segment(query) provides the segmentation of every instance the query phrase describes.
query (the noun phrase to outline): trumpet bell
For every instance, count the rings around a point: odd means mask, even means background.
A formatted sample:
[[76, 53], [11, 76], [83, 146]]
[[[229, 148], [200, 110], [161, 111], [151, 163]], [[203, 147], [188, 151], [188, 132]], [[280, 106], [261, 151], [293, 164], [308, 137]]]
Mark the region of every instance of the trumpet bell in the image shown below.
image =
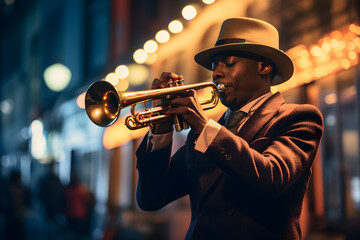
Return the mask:
[[104, 127], [109, 126], [115, 122], [119, 116], [121, 107], [121, 102], [118, 95], [116, 90], [113, 85], [108, 82], [104, 81], [99, 81], [92, 84], [89, 88], [86, 94], [85, 99], [85, 104], [86, 112], [91, 121], [100, 126]]

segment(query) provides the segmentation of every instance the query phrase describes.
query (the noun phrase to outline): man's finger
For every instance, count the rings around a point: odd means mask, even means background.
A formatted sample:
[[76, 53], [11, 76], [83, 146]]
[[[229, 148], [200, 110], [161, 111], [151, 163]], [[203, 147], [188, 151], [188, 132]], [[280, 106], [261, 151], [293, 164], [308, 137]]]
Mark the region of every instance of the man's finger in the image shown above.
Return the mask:
[[161, 81], [159, 79], [155, 78], [152, 83], [152, 89], [156, 89], [161, 88]]

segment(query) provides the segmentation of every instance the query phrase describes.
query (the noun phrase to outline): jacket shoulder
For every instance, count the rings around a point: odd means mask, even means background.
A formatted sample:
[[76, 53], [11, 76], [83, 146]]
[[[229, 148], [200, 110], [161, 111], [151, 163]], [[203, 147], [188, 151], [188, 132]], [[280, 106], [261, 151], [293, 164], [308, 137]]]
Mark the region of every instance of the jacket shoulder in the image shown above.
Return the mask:
[[322, 117], [322, 115], [320, 111], [316, 106], [309, 104], [290, 104], [284, 103], [286, 104], [282, 104], [279, 109], [279, 114], [309, 114], [316, 115], [320, 117]]
[[300, 121], [311, 122], [316, 123], [319, 127], [323, 128], [323, 119], [322, 115], [320, 111], [316, 106], [309, 104], [286, 104], [286, 103], [281, 105], [278, 111], [278, 120], [282, 119], [285, 121], [295, 122]]

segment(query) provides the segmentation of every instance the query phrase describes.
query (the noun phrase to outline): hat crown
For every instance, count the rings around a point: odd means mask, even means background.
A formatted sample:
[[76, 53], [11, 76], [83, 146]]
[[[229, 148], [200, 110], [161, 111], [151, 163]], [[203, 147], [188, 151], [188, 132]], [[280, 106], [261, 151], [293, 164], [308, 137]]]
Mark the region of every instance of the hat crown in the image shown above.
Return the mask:
[[221, 45], [224, 43], [232, 43], [239, 42], [260, 44], [268, 46], [274, 48], [279, 49], [279, 35], [277, 29], [272, 25], [268, 23], [261, 20], [242, 17], [244, 18], [231, 18], [224, 21], [221, 28], [217, 41], [217, 45]]
[[284, 82], [291, 78], [294, 70], [294, 66], [290, 57], [283, 51], [279, 49], [279, 34], [277, 29], [272, 25], [264, 21], [256, 19], [244, 17], [239, 18], [231, 18], [224, 21], [221, 27], [219, 35], [215, 46], [204, 50], [195, 55], [195, 61], [202, 66], [212, 71], [212, 60], [215, 55], [225, 53], [229, 53], [244, 52], [257, 55], [269, 60], [275, 65], [275, 75], [271, 82], [272, 85], [276, 85]]

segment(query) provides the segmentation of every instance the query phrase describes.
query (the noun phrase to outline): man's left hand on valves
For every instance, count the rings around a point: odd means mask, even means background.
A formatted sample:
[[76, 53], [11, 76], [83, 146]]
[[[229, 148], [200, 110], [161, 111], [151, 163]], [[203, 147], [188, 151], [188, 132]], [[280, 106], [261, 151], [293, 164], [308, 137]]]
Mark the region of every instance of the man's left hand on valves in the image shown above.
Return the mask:
[[183, 120], [187, 122], [195, 133], [199, 135], [205, 126], [208, 121], [208, 119], [204, 112], [204, 111], [199, 101], [195, 90], [189, 90], [183, 93], [174, 95], [162, 104], [166, 106], [171, 106], [164, 111], [164, 114], [178, 115], [182, 115]]

